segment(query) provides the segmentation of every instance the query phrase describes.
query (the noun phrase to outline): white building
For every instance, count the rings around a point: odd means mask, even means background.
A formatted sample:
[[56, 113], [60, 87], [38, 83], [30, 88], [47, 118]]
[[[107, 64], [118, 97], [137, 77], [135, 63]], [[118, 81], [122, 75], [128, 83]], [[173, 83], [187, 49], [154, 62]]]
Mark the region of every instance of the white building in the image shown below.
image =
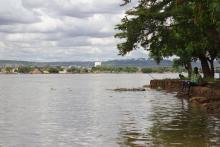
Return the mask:
[[101, 66], [102, 63], [100, 62], [95, 62], [95, 66], [94, 64], [95, 67], [100, 66]]

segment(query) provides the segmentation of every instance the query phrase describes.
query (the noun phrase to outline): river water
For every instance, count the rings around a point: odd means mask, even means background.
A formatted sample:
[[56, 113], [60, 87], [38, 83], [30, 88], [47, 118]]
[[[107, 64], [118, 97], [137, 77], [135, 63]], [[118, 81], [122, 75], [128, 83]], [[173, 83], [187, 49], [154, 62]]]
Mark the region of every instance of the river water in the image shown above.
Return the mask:
[[176, 98], [174, 93], [169, 93], [149, 89], [144, 92], [115, 92], [110, 89], [125, 87], [129, 88], [134, 87], [140, 87], [145, 84], [148, 84], [152, 78], [174, 78], [178, 76], [174, 74], [154, 74], [150, 75], [144, 74], [82, 74], [80, 75], [0, 75], [0, 146], [3, 147], [213, 147], [220, 146], [220, 120], [211, 115], [206, 114], [204, 111], [194, 106], [189, 105], [186, 101]]

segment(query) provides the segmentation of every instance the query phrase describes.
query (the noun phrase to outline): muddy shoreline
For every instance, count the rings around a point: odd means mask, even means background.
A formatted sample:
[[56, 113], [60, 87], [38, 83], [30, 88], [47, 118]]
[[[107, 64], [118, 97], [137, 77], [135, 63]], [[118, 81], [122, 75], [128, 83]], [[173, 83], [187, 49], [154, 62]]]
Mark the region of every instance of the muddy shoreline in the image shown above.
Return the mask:
[[220, 84], [218, 83], [212, 83], [208, 84], [205, 86], [196, 86], [192, 87], [189, 94], [187, 92], [183, 91], [182, 90], [182, 81], [177, 79], [164, 79], [162, 80], [151, 80], [150, 84], [150, 88], [154, 89], [165, 90], [168, 92], [177, 92], [177, 95], [175, 95], [179, 98], [184, 98], [188, 99], [190, 103], [192, 103], [201, 107], [205, 110], [210, 113], [219, 114], [220, 112]]

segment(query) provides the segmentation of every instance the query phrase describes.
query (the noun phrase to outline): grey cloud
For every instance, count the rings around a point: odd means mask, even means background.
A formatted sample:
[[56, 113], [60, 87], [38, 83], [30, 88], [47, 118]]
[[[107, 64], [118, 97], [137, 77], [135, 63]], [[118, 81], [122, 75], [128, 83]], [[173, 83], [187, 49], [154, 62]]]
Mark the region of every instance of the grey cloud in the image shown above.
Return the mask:
[[29, 9], [33, 9], [40, 8], [41, 10], [46, 12], [46, 13], [57, 17], [58, 16], [68, 16], [80, 18], [85, 17], [89, 17], [95, 14], [116, 14], [120, 13], [122, 8], [120, 6], [120, 0], [102, 1], [104, 0], [89, 0], [91, 1], [85, 0], [66, 0], [62, 1], [58, 0], [52, 0], [48, 1], [40, 0], [22, 0], [22, 3], [25, 8]]
[[[113, 0], [109, 1], [105, 0], [11, 0], [3, 1], [0, 1], [0, 59], [7, 59], [47, 61], [55, 61], [59, 60], [63, 61], [84, 60], [101, 60], [119, 58], [117, 55], [118, 54], [113, 36], [115, 34], [114, 25], [120, 22], [120, 19], [124, 8], [120, 8], [120, 0]], [[138, 56], [138, 54], [134, 54], [134, 56]]]
[[77, 37], [73, 38], [69, 38], [60, 40], [57, 42], [57, 46], [64, 47], [73, 47], [78, 46], [76, 47], [83, 46], [89, 46], [92, 44], [88, 41], [88, 37]]
[[17, 24], [22, 23], [26, 24], [33, 23], [39, 21], [39, 19], [37, 15], [33, 12], [28, 10], [23, 7], [20, 0], [9, 0], [5, 1], [0, 1], [0, 25]]

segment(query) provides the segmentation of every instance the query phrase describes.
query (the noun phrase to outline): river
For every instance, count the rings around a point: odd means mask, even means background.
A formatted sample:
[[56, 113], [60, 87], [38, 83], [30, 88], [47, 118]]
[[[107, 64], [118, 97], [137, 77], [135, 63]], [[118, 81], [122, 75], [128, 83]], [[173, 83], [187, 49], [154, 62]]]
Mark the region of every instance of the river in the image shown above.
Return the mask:
[[110, 89], [117, 88], [125, 88], [140, 87], [149, 83], [152, 78], [176, 78], [176, 74], [77, 74], [73, 75], [0, 75], [0, 146], [3, 147], [213, 147], [220, 146], [220, 119], [208, 114], [196, 106], [192, 106], [185, 100], [179, 99], [175, 97], [175, 93], [169, 93], [149, 89], [144, 92], [115, 92]]

